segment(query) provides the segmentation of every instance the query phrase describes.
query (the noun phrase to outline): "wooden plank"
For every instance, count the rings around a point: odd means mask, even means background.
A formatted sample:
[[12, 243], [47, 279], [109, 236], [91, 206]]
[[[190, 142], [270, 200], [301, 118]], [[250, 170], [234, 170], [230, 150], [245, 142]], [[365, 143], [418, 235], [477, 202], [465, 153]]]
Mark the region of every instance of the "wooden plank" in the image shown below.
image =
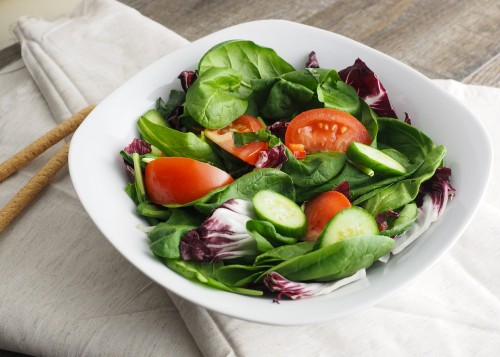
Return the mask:
[[[379, 50], [409, 65], [432, 78], [449, 78], [470, 83], [500, 86], [499, 60], [500, 44], [500, 2], [493, 0], [462, 1], [454, 0], [322, 0], [312, 3], [301, 0], [250, 0], [243, 2], [227, 0], [210, 1], [198, 0], [121, 0], [126, 4], [190, 40], [195, 40], [208, 34], [229, 26], [253, 20], [279, 18], [304, 23], [341, 34]], [[20, 57], [19, 44], [0, 51], [0, 68]]]
[[[151, 0], [136, 8], [143, 14], [162, 24], [192, 41], [223, 28], [245, 22], [260, 19], [271, 19], [278, 18], [301, 22], [321, 11], [335, 4], [336, 0], [325, 0], [315, 1], [313, 6], [301, 0], [282, 1], [278, 0], [248, 0], [244, 2], [226, 0], [216, 1], [210, 1], [196, 0], [190, 1], [172, 0], [167, 2], [159, 0]], [[134, 3], [138, 0], [124, 0], [123, 3]]]
[[355, 0], [348, 3], [342, 2], [308, 20], [308, 24], [336, 32], [364, 43], [404, 62], [432, 78], [450, 78], [462, 80], [500, 52], [500, 8], [497, 0], [460, 1], [435, 1], [431, 0], [415, 1], [391, 1], [371, 2], [367, 6], [365, 1]]
[[484, 64], [466, 77], [463, 81], [464, 83], [491, 86], [495, 86], [500, 88], [500, 54], [497, 54], [496, 56]]

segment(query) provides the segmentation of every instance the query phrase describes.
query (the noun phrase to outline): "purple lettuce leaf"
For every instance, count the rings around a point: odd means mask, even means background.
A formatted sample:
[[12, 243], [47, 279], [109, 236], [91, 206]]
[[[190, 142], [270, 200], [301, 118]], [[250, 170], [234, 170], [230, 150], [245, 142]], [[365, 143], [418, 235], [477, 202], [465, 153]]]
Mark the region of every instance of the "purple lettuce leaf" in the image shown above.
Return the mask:
[[365, 269], [361, 269], [353, 275], [333, 282], [323, 283], [307, 283], [291, 281], [287, 279], [277, 272], [270, 272], [264, 277], [263, 282], [269, 291], [278, 293], [276, 298], [279, 300], [284, 296], [294, 300], [327, 294], [332, 292], [337, 289], [348, 284], [366, 277], [366, 273]]
[[137, 153], [140, 155], [144, 155], [150, 153], [151, 153], [151, 145], [147, 142], [143, 140], [135, 138], [134, 138], [132, 142], [122, 150], [129, 154]]
[[278, 121], [266, 127], [267, 131], [268, 130], [274, 135], [279, 138], [283, 143], [285, 139], [285, 134], [288, 127], [289, 123], [288, 121]]
[[422, 206], [422, 199], [428, 193], [432, 199], [433, 204], [438, 208], [439, 217], [445, 209], [449, 200], [454, 198], [456, 191], [454, 187], [451, 184], [450, 178], [452, 173], [450, 168], [446, 167], [442, 167], [437, 169], [432, 177], [420, 185], [419, 194], [416, 200], [418, 206]]
[[181, 85], [184, 91], [187, 92], [194, 82], [198, 77], [198, 73], [197, 70], [191, 71], [186, 71], [183, 71], [179, 74], [178, 79], [180, 79]]
[[308, 61], [306, 63], [305, 67], [308, 68], [319, 68], [319, 64], [317, 59], [316, 54], [314, 51], [311, 51], [308, 57]]
[[265, 150], [260, 152], [259, 157], [255, 165], [256, 168], [275, 168], [280, 169], [281, 167], [288, 159], [286, 155], [284, 146], [285, 145], [281, 144], [272, 148], [268, 148]]
[[192, 260], [198, 262], [203, 262], [212, 261], [213, 257], [212, 252], [201, 239], [199, 234], [196, 229], [190, 231], [185, 234], [181, 240], [179, 245], [180, 255], [182, 260]]
[[351, 201], [350, 188], [349, 182], [348, 181], [344, 181], [340, 183], [335, 187], [334, 186], [333, 191], [337, 191], [341, 193], [350, 201]]
[[257, 256], [257, 248], [255, 240], [249, 235], [246, 229], [246, 224], [248, 220], [255, 218], [251, 202], [238, 199], [230, 199], [218, 208], [195, 230], [191, 231], [182, 238], [180, 244], [181, 258], [184, 260], [192, 260], [198, 262], [214, 262], [223, 259], [232, 259], [247, 256]]
[[443, 167], [437, 169], [433, 177], [421, 185], [419, 194], [416, 200], [419, 209], [417, 218], [412, 227], [405, 232], [395, 237], [395, 243], [391, 251], [394, 254], [398, 254], [419, 237], [430, 227], [431, 223], [435, 222], [441, 217], [445, 210], [449, 201], [455, 197], [456, 192], [455, 188], [451, 185], [450, 179], [451, 175], [451, 168]]
[[357, 92], [358, 96], [364, 100], [379, 116], [397, 118], [396, 114], [388, 98], [387, 92], [378, 77], [362, 60], [358, 58], [353, 65], [346, 68], [338, 72], [339, 75], [344, 82], [352, 86]]

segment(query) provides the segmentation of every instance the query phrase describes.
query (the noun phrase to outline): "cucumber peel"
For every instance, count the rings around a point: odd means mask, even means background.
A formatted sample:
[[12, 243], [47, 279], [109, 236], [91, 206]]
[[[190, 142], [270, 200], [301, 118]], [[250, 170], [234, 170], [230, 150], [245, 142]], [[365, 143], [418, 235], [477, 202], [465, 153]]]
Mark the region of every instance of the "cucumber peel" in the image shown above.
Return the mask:
[[299, 206], [292, 200], [274, 191], [268, 190], [263, 190], [255, 194], [252, 200], [256, 214], [257, 214], [258, 218], [269, 222], [273, 224], [277, 232], [287, 237], [300, 238], [305, 235], [307, 228], [307, 222], [305, 214]]
[[353, 206], [344, 209], [339, 212], [328, 222], [318, 238], [316, 244], [316, 248], [322, 248], [348, 238], [359, 236], [364, 236], [379, 235], [379, 230], [375, 219], [369, 212], [358, 206]]
[[349, 146], [346, 152], [346, 157], [355, 164], [372, 169], [374, 172], [385, 175], [397, 176], [405, 174], [407, 172], [404, 166], [394, 159], [382, 151], [370, 146], [357, 142], [352, 142]]

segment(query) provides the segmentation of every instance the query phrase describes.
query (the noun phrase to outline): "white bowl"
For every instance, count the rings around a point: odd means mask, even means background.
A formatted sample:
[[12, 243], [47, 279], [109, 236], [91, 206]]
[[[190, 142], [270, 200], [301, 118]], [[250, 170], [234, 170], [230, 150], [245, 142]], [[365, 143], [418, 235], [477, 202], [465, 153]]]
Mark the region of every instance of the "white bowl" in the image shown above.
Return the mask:
[[[463, 105], [439, 88], [428, 78], [398, 61], [373, 49], [337, 34], [300, 24], [278, 20], [266, 20], [241, 24], [214, 33], [168, 55], [149, 66], [127, 82], [95, 108], [73, 136], [69, 156], [70, 173], [77, 193], [83, 205], [99, 229], [123, 256], [150, 278], [170, 291], [196, 304], [227, 315], [256, 322], [279, 325], [296, 325], [323, 322], [358, 311], [376, 303], [398, 290], [438, 260], [460, 236], [473, 217], [486, 188], [492, 164], [492, 149], [487, 134], [479, 122]], [[177, 76], [182, 70], [195, 68], [202, 54], [216, 44], [229, 39], [247, 39], [276, 50], [279, 55], [297, 68], [304, 67], [309, 52], [315, 50], [322, 67], [340, 70], [352, 64], [358, 56], [380, 77], [400, 118], [407, 112], [411, 115], [414, 125], [425, 132], [437, 143], [447, 146], [446, 165], [452, 168], [452, 183], [457, 190], [456, 198], [449, 205], [443, 217], [405, 251], [395, 256], [386, 264], [377, 263], [368, 270], [367, 278], [344, 287], [328, 295], [294, 301], [282, 300], [278, 305], [269, 298], [248, 297], [212, 289], [190, 281], [170, 270], [151, 254], [145, 234], [136, 228], [145, 222], [135, 214], [135, 206], [123, 190], [127, 182], [119, 151], [137, 136], [136, 119], [153, 106], [158, 97], [166, 98], [170, 89], [180, 88]]]

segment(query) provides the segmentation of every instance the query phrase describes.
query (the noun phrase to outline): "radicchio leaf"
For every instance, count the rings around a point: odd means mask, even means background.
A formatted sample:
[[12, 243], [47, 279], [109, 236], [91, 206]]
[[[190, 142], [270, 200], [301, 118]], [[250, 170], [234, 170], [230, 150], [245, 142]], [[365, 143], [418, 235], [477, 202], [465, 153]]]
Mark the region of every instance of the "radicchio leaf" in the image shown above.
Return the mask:
[[341, 193], [347, 198], [351, 201], [350, 188], [349, 182], [348, 181], [344, 181], [340, 183], [335, 187], [334, 186], [333, 191], [337, 191]]
[[[144, 155], [152, 152], [151, 145], [147, 142], [140, 139], [134, 138], [132, 142], [122, 150], [130, 155], [137, 153], [140, 155]], [[135, 174], [133, 165], [131, 163], [124, 159], [124, 162], [127, 176], [130, 182], [135, 182]]]
[[432, 177], [428, 180], [423, 183], [420, 187], [419, 193], [419, 197], [417, 197], [417, 204], [421, 204], [421, 200], [424, 195], [430, 194], [434, 205], [438, 207], [439, 216], [443, 213], [448, 203], [449, 199], [453, 199], [456, 193], [455, 188], [451, 184], [450, 180], [451, 174], [451, 169], [447, 167], [442, 167], [437, 169]]
[[125, 152], [129, 154], [137, 153], [140, 155], [144, 155], [150, 153], [151, 153], [151, 145], [147, 142], [143, 140], [135, 138], [134, 138], [132, 142], [127, 146], [124, 149]]
[[313, 51], [311, 51], [308, 57], [308, 61], [306, 63], [305, 67], [308, 68], [319, 68], [319, 64], [317, 60], [316, 53]]
[[246, 222], [251, 219], [255, 218], [251, 202], [238, 199], [230, 199], [218, 208], [195, 230], [188, 232], [181, 240], [180, 247], [182, 260], [191, 260], [199, 262], [214, 262], [223, 259], [232, 259], [245, 256], [255, 256], [257, 252], [255, 240], [249, 235], [246, 229]]
[[430, 224], [436, 221], [441, 217], [447, 206], [448, 201], [454, 198], [456, 191], [451, 184], [450, 180], [451, 174], [451, 169], [446, 167], [438, 168], [432, 178], [422, 184], [416, 202], [419, 207], [418, 217], [412, 227], [405, 232], [395, 237], [395, 243], [391, 251], [394, 254], [398, 254], [414, 241], [429, 228]]
[[180, 79], [181, 83], [181, 85], [184, 91], [187, 92], [188, 90], [194, 82], [198, 77], [198, 73], [197, 70], [193, 70], [195, 71], [183, 71], [179, 74], [178, 79]]
[[408, 113], [406, 111], [405, 113], [405, 117], [404, 122], [410, 125], [412, 124], [411, 119]]
[[278, 121], [268, 126], [267, 125], [267, 130], [268, 130], [282, 141], [284, 141], [285, 137], [285, 134], [289, 124], [289, 122], [285, 121]]
[[366, 273], [365, 269], [361, 269], [353, 275], [333, 282], [325, 283], [307, 283], [290, 281], [278, 273], [276, 272], [271, 272], [266, 275], [263, 280], [264, 285], [272, 292], [278, 292], [277, 297], [279, 301], [284, 295], [294, 300], [310, 297], [322, 295], [330, 293], [337, 289], [350, 283], [361, 279], [365, 277]]
[[199, 234], [197, 230], [191, 230], [185, 234], [180, 242], [179, 247], [181, 259], [186, 260], [192, 260], [197, 262], [201, 262], [212, 261], [213, 256], [212, 252], [201, 239]]
[[379, 116], [397, 118], [388, 97], [387, 92], [378, 77], [362, 60], [358, 58], [353, 65], [346, 68], [338, 72], [339, 75], [344, 82], [352, 86], [356, 91], [359, 97], [363, 99]]
[[255, 165], [256, 168], [275, 168], [280, 169], [281, 167], [288, 159], [285, 152], [284, 145], [280, 143], [280, 145], [270, 148], [268, 148], [264, 151], [260, 151], [259, 157]]
[[399, 215], [396, 211], [390, 210], [389, 211], [380, 213], [375, 217], [379, 230], [380, 231], [386, 230], [389, 228], [388, 219], [391, 218], [397, 218]]

